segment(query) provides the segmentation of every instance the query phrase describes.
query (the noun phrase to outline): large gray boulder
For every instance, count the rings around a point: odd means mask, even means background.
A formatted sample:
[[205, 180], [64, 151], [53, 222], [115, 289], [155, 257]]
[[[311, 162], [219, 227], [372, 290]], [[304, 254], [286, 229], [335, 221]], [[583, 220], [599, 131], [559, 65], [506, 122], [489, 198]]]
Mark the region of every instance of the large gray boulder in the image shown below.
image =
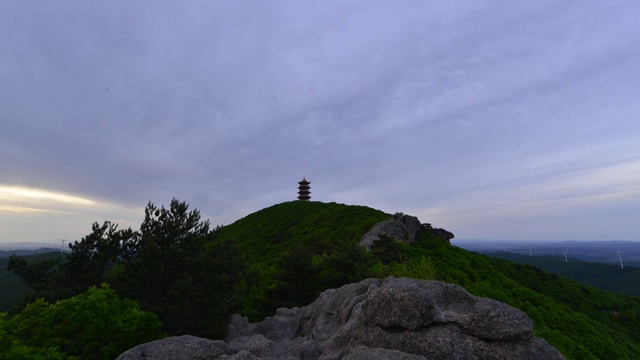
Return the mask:
[[431, 231], [437, 236], [448, 242], [450, 245], [450, 240], [454, 238], [454, 234], [444, 229], [440, 228], [433, 228]]
[[420, 222], [417, 217], [407, 215], [400, 213], [395, 213], [391, 219], [378, 223], [369, 231], [362, 236], [359, 241], [359, 245], [369, 249], [373, 243], [385, 236], [395, 239], [397, 241], [404, 242], [410, 244], [419, 239], [420, 235], [423, 230], [423, 226]]
[[[423, 359], [565, 359], [560, 353], [542, 339], [533, 336], [533, 323], [523, 312], [495, 300], [475, 297], [461, 287], [440, 282], [399, 278], [370, 279], [323, 292], [316, 301], [305, 307], [289, 309], [279, 309], [273, 317], [269, 317], [259, 323], [249, 323], [247, 319], [237, 315], [232, 316], [228, 335], [224, 342], [190, 338], [184, 343], [182, 352], [176, 352], [176, 341], [171, 338], [137, 347], [123, 354], [118, 359], [125, 360], [182, 359], [187, 357], [155, 357], [164, 347], [182, 356], [191, 352], [201, 354], [202, 349], [212, 349], [207, 359], [337, 359], [363, 360], [368, 359], [414, 360]], [[164, 346], [164, 341], [172, 346]]]
[[401, 213], [396, 213], [390, 219], [378, 223], [370, 230], [362, 236], [359, 241], [359, 245], [368, 249], [377, 241], [384, 237], [388, 237], [400, 242], [411, 244], [419, 240], [421, 235], [425, 232], [430, 232], [444, 240], [450, 244], [450, 240], [454, 238], [454, 234], [444, 229], [438, 228], [432, 228], [430, 224], [421, 224], [417, 217], [408, 215]]

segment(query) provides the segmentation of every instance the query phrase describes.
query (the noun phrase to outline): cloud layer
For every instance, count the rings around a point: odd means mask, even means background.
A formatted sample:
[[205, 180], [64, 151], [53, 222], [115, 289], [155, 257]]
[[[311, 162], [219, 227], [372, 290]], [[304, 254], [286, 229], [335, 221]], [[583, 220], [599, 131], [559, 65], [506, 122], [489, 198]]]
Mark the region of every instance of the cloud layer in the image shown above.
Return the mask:
[[636, 1], [540, 1], [528, 4], [506, 1], [371, 1], [310, 3], [291, 1], [146, 1], [89, 3], [77, 0], [40, 4], [13, 2], [0, 13], [0, 164], [0, 184], [89, 199], [96, 204], [90, 208], [52, 203], [42, 209], [59, 213], [14, 212], [17, 205], [0, 199], [0, 213], [13, 215], [0, 223], [0, 241], [45, 240], [77, 236], [64, 229], [87, 229], [94, 220], [119, 219], [127, 226], [141, 222], [142, 208], [149, 200], [161, 205], [176, 196], [201, 210], [215, 224], [226, 224], [266, 206], [296, 198], [296, 183], [305, 175], [312, 183], [313, 200], [369, 205], [390, 212], [401, 211], [418, 215], [422, 221], [448, 228], [461, 238], [542, 239], [636, 239], [640, 230], [637, 219], [640, 181], [640, 101], [640, 27], [636, 22], [640, 7]]

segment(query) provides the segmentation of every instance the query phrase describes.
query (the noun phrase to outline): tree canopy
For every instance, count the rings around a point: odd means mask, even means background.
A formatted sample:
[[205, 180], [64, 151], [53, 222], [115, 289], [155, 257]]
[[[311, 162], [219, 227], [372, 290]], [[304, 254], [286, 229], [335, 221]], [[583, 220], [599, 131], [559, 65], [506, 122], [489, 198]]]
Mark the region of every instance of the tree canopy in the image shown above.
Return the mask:
[[4, 315], [0, 315], [0, 343], [5, 351], [0, 353], [0, 359], [14, 359], [18, 358], [33, 359], [66, 359], [70, 358], [89, 359], [112, 359], [137, 344], [158, 339], [164, 336], [160, 330], [161, 323], [155, 315], [141, 310], [137, 302], [120, 298], [108, 285], [104, 284], [99, 287], [90, 287], [85, 293], [51, 304], [42, 299], [29, 304], [17, 314], [8, 318]]
[[15, 257], [10, 260], [9, 266], [32, 290], [27, 296], [23, 305], [41, 297], [51, 303], [86, 291], [91, 287], [106, 283], [121, 296], [137, 301], [144, 310], [154, 313], [162, 320], [162, 329], [170, 334], [189, 334], [210, 337], [223, 337], [226, 317], [234, 308], [232, 288], [242, 274], [244, 267], [242, 258], [231, 241], [218, 241], [216, 237], [221, 227], [211, 229], [208, 221], [202, 221], [199, 210], [190, 210], [187, 203], [173, 199], [168, 208], [149, 203], [145, 209], [145, 217], [138, 231], [128, 229], [119, 229], [117, 224], [107, 221], [102, 224], [94, 223], [90, 234], [70, 244], [71, 253], [65, 263], [53, 260], [29, 264], [23, 258]]

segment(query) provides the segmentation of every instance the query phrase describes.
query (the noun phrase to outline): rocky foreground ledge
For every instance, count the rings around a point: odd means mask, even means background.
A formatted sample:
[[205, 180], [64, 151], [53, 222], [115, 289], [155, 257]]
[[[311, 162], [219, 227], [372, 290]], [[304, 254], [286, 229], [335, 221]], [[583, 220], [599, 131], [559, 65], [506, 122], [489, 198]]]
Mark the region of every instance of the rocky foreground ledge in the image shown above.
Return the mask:
[[475, 297], [459, 286], [439, 282], [399, 278], [370, 279], [323, 292], [316, 301], [305, 307], [289, 309], [281, 308], [275, 314], [259, 323], [249, 323], [247, 319], [237, 315], [232, 316], [226, 340], [210, 340], [189, 336], [173, 337], [140, 345], [122, 354], [117, 360], [138, 360], [227, 359], [239, 360], [262, 359], [276, 360], [289, 359], [345, 359], [354, 360], [377, 359], [409, 360], [430, 359], [565, 359], [558, 351], [542, 339], [533, 336], [533, 323], [522, 311], [495, 300]]

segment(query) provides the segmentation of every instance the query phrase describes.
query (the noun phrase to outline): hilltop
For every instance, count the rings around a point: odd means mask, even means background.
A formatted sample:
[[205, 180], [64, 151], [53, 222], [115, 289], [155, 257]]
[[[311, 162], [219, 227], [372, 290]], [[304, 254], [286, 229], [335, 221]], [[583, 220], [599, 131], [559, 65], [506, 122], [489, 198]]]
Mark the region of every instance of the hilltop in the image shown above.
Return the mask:
[[364, 206], [360, 206], [306, 201], [292, 201], [274, 205], [251, 214], [221, 229], [219, 236], [219, 240], [234, 239], [246, 258], [251, 263], [255, 262], [270, 264], [276, 263], [284, 254], [289, 249], [302, 242], [320, 242], [328, 240], [351, 241], [356, 241], [377, 223], [389, 219], [391, 215], [375, 209]]

